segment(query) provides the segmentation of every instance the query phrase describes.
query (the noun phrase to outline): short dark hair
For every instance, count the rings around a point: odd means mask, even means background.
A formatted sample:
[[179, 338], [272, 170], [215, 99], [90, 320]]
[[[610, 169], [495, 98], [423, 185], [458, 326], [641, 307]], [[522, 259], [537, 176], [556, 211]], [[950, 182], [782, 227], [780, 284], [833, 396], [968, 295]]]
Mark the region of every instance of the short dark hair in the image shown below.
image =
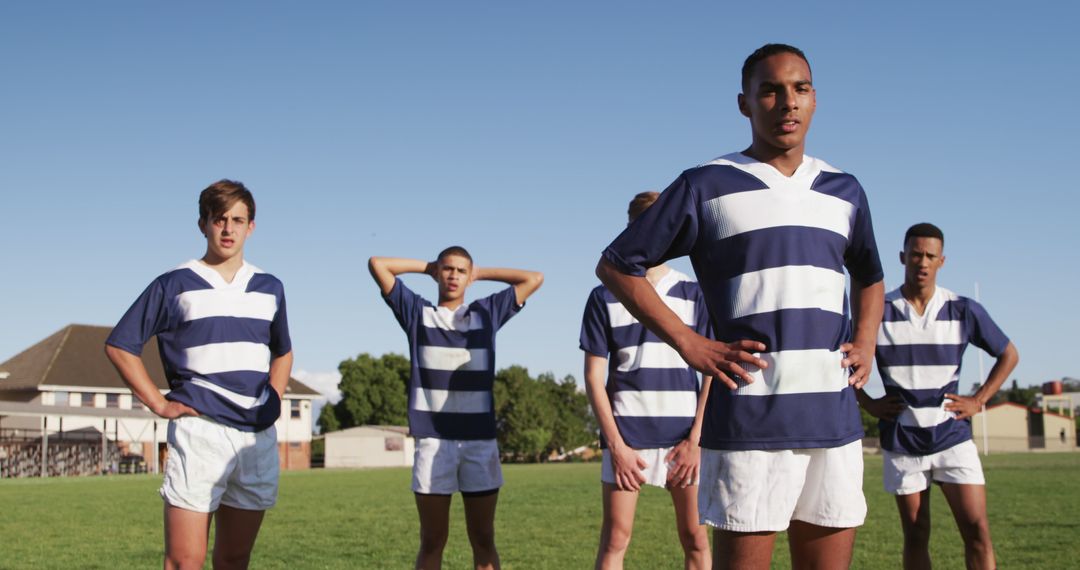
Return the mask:
[[933, 238], [939, 239], [944, 247], [944, 236], [942, 230], [936, 226], [930, 223], [923, 222], [911, 226], [906, 232], [904, 238], [903, 245], [905, 249], [909, 239], [914, 237]]
[[470, 265], [473, 264], [473, 259], [467, 250], [461, 246], [453, 245], [442, 250], [438, 255], [436, 259], [437, 262], [441, 262], [446, 256], [454, 255], [466, 258], [469, 261]]
[[255, 202], [252, 194], [242, 182], [226, 179], [221, 179], [204, 189], [201, 193], [199, 199], [199, 222], [203, 223], [228, 211], [238, 201], [242, 202], [248, 207], [248, 220], [252, 222], [255, 218]]
[[631, 222], [647, 210], [658, 198], [660, 194], [654, 191], [645, 191], [637, 194], [630, 202], [628, 208], [628, 217]]
[[810, 65], [808, 60], [803, 51], [791, 45], [779, 43], [770, 43], [764, 45], [753, 52], [744, 62], [741, 73], [742, 77], [742, 87], [744, 95], [748, 90], [749, 84], [754, 71], [755, 66], [761, 61], [769, 57], [782, 53], [791, 53], [803, 59], [809, 69]]

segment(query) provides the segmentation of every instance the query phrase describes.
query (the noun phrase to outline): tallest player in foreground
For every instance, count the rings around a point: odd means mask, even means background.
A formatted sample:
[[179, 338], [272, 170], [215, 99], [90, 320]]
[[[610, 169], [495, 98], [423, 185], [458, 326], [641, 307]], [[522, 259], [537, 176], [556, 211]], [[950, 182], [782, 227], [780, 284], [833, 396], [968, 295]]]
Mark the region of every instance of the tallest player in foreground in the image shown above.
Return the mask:
[[[280, 414], [280, 402], [287, 385], [293, 360], [282, 283], [244, 260], [244, 243], [254, 230], [255, 204], [252, 194], [239, 182], [221, 179], [200, 193], [198, 225], [207, 242], [203, 258], [189, 261], [155, 279], [121, 319], [107, 340], [106, 353], [134, 394], [154, 413], [168, 419], [168, 457], [161, 495], [165, 502], [165, 568], [202, 568], [206, 553], [210, 520], [217, 519], [213, 563], [215, 569], [246, 568], [264, 513], [277, 499], [279, 464], [275, 424]], [[163, 397], [154, 385], [139, 356], [146, 342], [155, 334], [171, 391]]]
[[[678, 351], [688, 364], [714, 378], [703, 418], [699, 510], [702, 521], [714, 527], [714, 568], [769, 568], [776, 532], [787, 529], [794, 568], [844, 568], [850, 565], [856, 527], [863, 523], [867, 507], [862, 493], [862, 427], [853, 387], [862, 387], [870, 373], [884, 298], [883, 278], [865, 193], [855, 178], [803, 153], [816, 102], [809, 64], [801, 50], [784, 44], [767, 44], [750, 55], [743, 66], [739, 111], [751, 121], [752, 141], [749, 148], [686, 171], [605, 250], [597, 268], [598, 277], [637, 318]], [[644, 276], [649, 267], [689, 254], [711, 315], [715, 342], [693, 332], [662, 302]], [[845, 267], [851, 276], [850, 319], [845, 289]]]

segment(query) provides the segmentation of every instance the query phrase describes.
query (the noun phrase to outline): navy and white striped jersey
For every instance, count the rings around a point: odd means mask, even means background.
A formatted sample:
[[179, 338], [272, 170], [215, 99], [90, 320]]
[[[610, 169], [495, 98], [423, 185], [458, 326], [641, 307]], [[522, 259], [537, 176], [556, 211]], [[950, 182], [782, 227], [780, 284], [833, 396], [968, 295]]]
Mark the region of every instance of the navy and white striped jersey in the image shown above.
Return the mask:
[[1005, 350], [1010, 341], [979, 303], [937, 286], [922, 316], [905, 300], [899, 288], [887, 294], [882, 322], [877, 341], [876, 357], [886, 394], [900, 396], [909, 407], [894, 421], [879, 421], [882, 448], [893, 452], [914, 455], [925, 455], [940, 452], [972, 438], [970, 420], [956, 421], [953, 413], [944, 409], [946, 393], [959, 393], [959, 378], [963, 354], [969, 342], [998, 358]]
[[[700, 387], [697, 372], [690, 368], [677, 352], [639, 322], [612, 294], [607, 288], [602, 285], [593, 289], [586, 304], [580, 338], [580, 348], [585, 352], [608, 359], [608, 374], [606, 390], [620, 435], [630, 448], [641, 449], [670, 447], [687, 438], [694, 422]], [[681, 272], [670, 270], [654, 286], [659, 296], [687, 325], [703, 336], [710, 336], [708, 317], [701, 291], [697, 283]], [[602, 437], [602, 448], [607, 445]]]
[[621, 272], [643, 276], [648, 267], [689, 254], [710, 312], [715, 338], [727, 342], [745, 339], [763, 342], [767, 348], [760, 356], [770, 364], [766, 370], [751, 369], [757, 380], [733, 392], [719, 386], [710, 391], [703, 426], [702, 447], [714, 449], [785, 449], [841, 446], [861, 438], [863, 434], [856, 398], [847, 381], [849, 372], [840, 366], [843, 355], [838, 349], [851, 335], [844, 269], [863, 284], [877, 283], [883, 276], [865, 193], [855, 178], [807, 155], [791, 178], [772, 167], [736, 152], [685, 172], [602, 253]]
[[280, 415], [280, 397], [269, 384], [270, 361], [291, 351], [283, 285], [278, 279], [245, 262], [228, 284], [217, 271], [194, 259], [155, 279], [128, 310], [107, 338], [107, 344], [139, 356], [145, 344], [153, 335], [157, 336], [160, 355], [171, 390], [165, 397], [189, 406], [209, 418], [244, 431], [260, 431], [273, 425]]
[[409, 429], [412, 436], [459, 440], [494, 439], [496, 434], [493, 394], [495, 363], [495, 333], [520, 310], [514, 289], [510, 287], [500, 292], [458, 307], [454, 310], [433, 305], [408, 288], [398, 279], [390, 293], [384, 297], [407, 336], [410, 348], [411, 374], [408, 398]]

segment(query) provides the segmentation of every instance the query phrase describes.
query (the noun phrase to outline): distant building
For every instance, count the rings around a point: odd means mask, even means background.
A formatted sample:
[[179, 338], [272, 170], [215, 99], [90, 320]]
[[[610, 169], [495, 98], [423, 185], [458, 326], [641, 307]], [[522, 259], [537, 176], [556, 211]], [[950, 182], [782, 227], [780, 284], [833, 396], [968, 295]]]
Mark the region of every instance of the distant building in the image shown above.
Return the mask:
[[324, 464], [326, 468], [397, 467], [413, 466], [414, 440], [408, 436], [408, 428], [396, 426], [360, 426], [324, 434], [325, 448], [325, 457]]
[[[99, 326], [70, 325], [0, 364], [0, 464], [5, 470], [0, 476], [26, 475], [28, 457], [40, 458], [34, 442], [51, 443], [57, 453], [67, 454], [62, 463], [50, 466], [50, 474], [80, 474], [97, 464], [105, 471], [113, 470], [123, 455], [139, 455], [145, 458], [150, 471], [159, 471], [165, 455], [168, 422], [149, 412], [126, 386], [104, 353], [104, 343], [112, 328]], [[295, 379], [290, 379], [282, 404], [282, 414], [276, 424], [282, 469], [307, 469], [310, 465], [312, 430], [312, 401], [320, 394]], [[142, 358], [153, 381], [163, 394], [169, 390], [154, 337], [144, 348]], [[56, 463], [55, 453], [50, 461]]]
[[[1031, 409], [1016, 403], [1006, 402], [987, 407], [985, 412], [978, 414], [971, 419], [974, 441], [980, 451], [984, 453], [984, 446], [988, 444], [989, 453], [1039, 451], [1077, 451], [1076, 426], [1072, 418], [1052, 412], [1046, 412], [1038, 408]], [[986, 437], [984, 439], [984, 424]]]

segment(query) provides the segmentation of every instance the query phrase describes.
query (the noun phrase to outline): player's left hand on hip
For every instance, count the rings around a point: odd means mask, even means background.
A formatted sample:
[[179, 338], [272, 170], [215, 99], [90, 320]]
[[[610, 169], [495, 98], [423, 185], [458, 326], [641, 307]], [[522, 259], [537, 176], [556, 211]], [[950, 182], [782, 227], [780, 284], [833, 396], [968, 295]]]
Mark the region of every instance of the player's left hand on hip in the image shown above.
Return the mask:
[[982, 404], [977, 398], [957, 395], [958, 394], [945, 394], [945, 398], [950, 401], [945, 403], [944, 408], [946, 411], [954, 413], [956, 420], [961, 420], [969, 418], [979, 413], [982, 409]]

